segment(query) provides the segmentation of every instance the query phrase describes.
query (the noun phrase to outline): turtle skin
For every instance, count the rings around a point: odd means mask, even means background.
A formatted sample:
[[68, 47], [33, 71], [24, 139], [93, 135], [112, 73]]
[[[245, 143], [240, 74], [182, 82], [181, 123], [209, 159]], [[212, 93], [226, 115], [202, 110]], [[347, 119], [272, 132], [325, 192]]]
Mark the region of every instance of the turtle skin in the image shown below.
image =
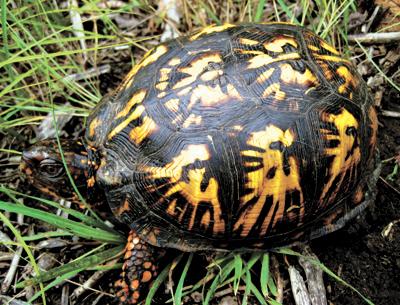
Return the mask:
[[[172, 247], [183, 251], [249, 249], [269, 249], [320, 236], [339, 228], [363, 209], [374, 198], [376, 148], [377, 116], [367, 86], [351, 63], [325, 41], [304, 28], [284, 23], [210, 26], [194, 34], [169, 41], [154, 48], [131, 70], [116, 91], [102, 100], [89, 116], [85, 139], [88, 150], [94, 161], [89, 163], [93, 174], [88, 177], [88, 185], [98, 184], [105, 192], [106, 198], [114, 214], [132, 229], [125, 259], [123, 278], [119, 283], [121, 300], [128, 303], [137, 303], [156, 272], [152, 258], [155, 247]], [[146, 258], [137, 263], [138, 254]]]

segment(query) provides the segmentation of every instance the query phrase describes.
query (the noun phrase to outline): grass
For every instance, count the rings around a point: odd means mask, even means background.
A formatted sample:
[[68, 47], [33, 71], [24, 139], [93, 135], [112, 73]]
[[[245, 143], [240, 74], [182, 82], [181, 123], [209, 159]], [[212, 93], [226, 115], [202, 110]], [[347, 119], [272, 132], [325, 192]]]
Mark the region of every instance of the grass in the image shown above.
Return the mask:
[[[64, 115], [70, 115], [83, 124], [88, 114], [107, 90], [100, 88], [100, 76], [86, 74], [87, 69], [98, 68], [107, 64], [121, 64], [118, 59], [130, 65], [135, 63], [143, 54], [157, 43], [165, 16], [146, 1], [133, 0], [117, 8], [102, 8], [102, 1], [90, 0], [83, 1], [83, 6], [72, 8], [80, 18], [75, 26], [71, 25], [69, 8], [59, 6], [57, 1], [24, 1], [17, 7], [5, 0], [1, 0], [1, 24], [2, 47], [0, 54], [0, 134], [17, 136], [27, 142], [33, 140], [30, 130], [37, 127], [47, 115], [53, 116], [54, 122]], [[65, 208], [53, 201], [31, 196], [5, 187], [0, 187], [0, 217], [5, 226], [15, 236], [15, 242], [4, 245], [12, 252], [16, 246], [22, 246], [27, 257], [22, 258], [35, 269], [36, 276], [17, 283], [16, 287], [21, 288], [27, 285], [39, 285], [39, 290], [28, 302], [36, 302], [39, 297], [46, 305], [46, 293], [51, 288], [87, 269], [103, 268], [104, 264], [121, 252], [124, 241], [123, 235], [111, 229], [95, 215]], [[307, 0], [292, 2], [282, 0], [268, 1], [227, 1], [222, 5], [215, 1], [193, 1], [183, 0], [182, 23], [179, 28], [182, 34], [213, 23], [220, 24], [227, 22], [265, 22], [286, 20], [309, 28], [346, 52], [347, 48], [347, 33], [350, 14], [356, 10], [355, 1], [316, 0], [313, 8]], [[238, 253], [228, 255], [218, 254], [208, 267], [206, 276], [197, 283], [185, 286], [194, 254], [180, 256], [162, 270], [151, 289], [146, 301], [149, 305], [157, 290], [175, 268], [182, 270], [176, 285], [171, 291], [171, 303], [180, 305], [184, 297], [198, 290], [203, 294], [203, 305], [210, 304], [216, 292], [231, 286], [235, 295], [239, 295], [239, 288], [244, 284], [246, 288], [241, 294], [241, 304], [248, 304], [250, 295], [261, 304], [276, 304], [277, 288], [270, 270], [270, 257], [268, 253], [258, 253], [248, 256]], [[35, 242], [51, 237], [73, 238], [73, 236], [99, 242], [86, 254], [76, 258], [42, 274], [36, 262]], [[27, 226], [16, 226], [15, 216], [19, 214], [49, 224], [55, 230], [27, 235], [20, 230]], [[119, 28], [112, 17], [122, 15], [137, 19], [139, 25], [130, 29]], [[24, 205], [21, 201], [30, 201], [45, 207], [48, 211], [39, 210]], [[68, 214], [70, 218], [61, 217], [49, 212], [54, 209], [59, 209]], [[21, 154], [18, 150], [1, 148], [0, 153]], [[261, 268], [260, 276], [256, 278], [254, 268]], [[330, 271], [323, 267], [324, 271], [336, 278]], [[265, 15], [266, 4], [270, 13]]]

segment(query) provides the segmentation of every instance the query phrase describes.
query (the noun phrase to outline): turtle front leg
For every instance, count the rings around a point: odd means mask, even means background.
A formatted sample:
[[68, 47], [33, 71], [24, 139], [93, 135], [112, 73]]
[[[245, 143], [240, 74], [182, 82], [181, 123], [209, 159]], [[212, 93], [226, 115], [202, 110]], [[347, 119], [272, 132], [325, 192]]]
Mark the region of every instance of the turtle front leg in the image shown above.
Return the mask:
[[129, 234], [127, 244], [125, 248], [124, 262], [121, 275], [121, 279], [116, 282], [115, 286], [118, 291], [117, 294], [123, 304], [136, 304], [145, 297], [153, 280], [157, 273], [157, 268], [154, 259], [154, 247], [140, 239], [136, 232], [132, 230]]

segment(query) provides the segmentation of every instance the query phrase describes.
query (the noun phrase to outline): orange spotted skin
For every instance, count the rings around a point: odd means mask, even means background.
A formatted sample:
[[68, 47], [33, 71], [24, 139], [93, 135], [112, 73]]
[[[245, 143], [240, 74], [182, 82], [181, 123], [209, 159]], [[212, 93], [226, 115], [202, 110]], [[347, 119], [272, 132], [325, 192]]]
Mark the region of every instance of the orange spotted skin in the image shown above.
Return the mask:
[[366, 85], [350, 62], [331, 46], [317, 36], [303, 28], [283, 23], [249, 24], [209, 27], [190, 36], [176, 39], [158, 46], [148, 53], [140, 63], [134, 67], [113, 95], [108, 96], [98, 105], [89, 118], [86, 140], [100, 160], [96, 174], [96, 182], [106, 190], [106, 197], [114, 213], [152, 245], [177, 248], [186, 251], [194, 251], [203, 249], [270, 248], [317, 236], [335, 226], [335, 221], [343, 218], [360, 204], [369, 188], [369, 178], [374, 168], [377, 125], [377, 117]]
[[124, 261], [122, 270], [121, 279], [116, 282], [115, 286], [118, 290], [117, 295], [124, 304], [138, 304], [150, 287], [151, 282], [157, 276], [157, 268], [154, 259], [154, 249], [140, 238], [133, 230], [129, 234], [127, 244], [125, 248]]

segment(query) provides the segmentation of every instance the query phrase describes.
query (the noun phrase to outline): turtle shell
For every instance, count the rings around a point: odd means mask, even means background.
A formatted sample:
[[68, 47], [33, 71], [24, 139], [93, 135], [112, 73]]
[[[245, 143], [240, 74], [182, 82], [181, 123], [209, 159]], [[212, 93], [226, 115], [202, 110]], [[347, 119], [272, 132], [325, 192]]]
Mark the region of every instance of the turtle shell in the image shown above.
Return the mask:
[[366, 194], [371, 200], [373, 184], [370, 178], [375, 167], [375, 154], [377, 119], [372, 100], [365, 84], [351, 63], [325, 41], [304, 28], [282, 23], [209, 26], [192, 36], [183, 37], [161, 44], [149, 52], [129, 73], [116, 91], [102, 100], [89, 117], [85, 140], [100, 159], [95, 180], [102, 187], [113, 212], [152, 245], [173, 247], [183, 250], [249, 248], [269, 248], [320, 235], [339, 227], [365, 206]]

